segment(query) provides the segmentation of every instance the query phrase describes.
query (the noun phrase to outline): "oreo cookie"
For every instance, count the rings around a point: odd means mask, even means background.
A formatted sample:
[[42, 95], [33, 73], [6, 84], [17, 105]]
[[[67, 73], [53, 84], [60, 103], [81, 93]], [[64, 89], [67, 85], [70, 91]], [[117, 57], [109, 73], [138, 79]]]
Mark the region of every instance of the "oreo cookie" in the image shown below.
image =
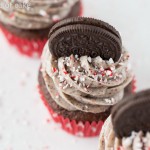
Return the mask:
[[64, 56], [69, 56], [72, 54], [80, 56], [84, 56], [85, 55], [89, 56], [93, 58], [99, 56], [105, 60], [109, 60], [111, 57], [114, 61], [114, 62], [118, 61], [121, 55], [122, 49], [122, 43], [120, 35], [118, 31], [110, 25], [109, 24], [102, 21], [91, 18], [79, 17], [74, 17], [76, 18], [72, 18], [64, 20], [54, 25], [50, 31], [49, 36], [49, 47], [52, 54], [57, 58]]
[[131, 135], [132, 131], [139, 132], [139, 131], [143, 131], [143, 133], [150, 132], [150, 90], [147, 90], [143, 91], [128, 97], [119, 103], [113, 108], [112, 113], [112, 122], [114, 127], [114, 131], [115, 131], [117, 137], [121, 138], [123, 137], [127, 137]]

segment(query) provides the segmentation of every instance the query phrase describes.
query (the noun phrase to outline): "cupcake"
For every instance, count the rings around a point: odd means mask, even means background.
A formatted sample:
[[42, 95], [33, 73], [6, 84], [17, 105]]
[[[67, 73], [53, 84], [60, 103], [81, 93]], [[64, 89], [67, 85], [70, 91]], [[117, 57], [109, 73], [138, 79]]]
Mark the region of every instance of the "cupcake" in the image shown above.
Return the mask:
[[24, 1], [24, 2], [20, 0], [14, 0], [10, 1], [6, 0], [1, 0], [0, 3], [0, 27], [9, 43], [16, 46], [20, 53], [24, 54], [31, 57], [34, 56], [39, 57], [41, 54], [44, 46], [48, 38], [48, 33], [50, 28], [57, 22], [65, 18], [71, 17], [78, 16], [82, 14], [81, 3], [79, 0], [42, 0], [37, 1], [33, 0]]
[[99, 150], [149, 150], [150, 148], [150, 97], [150, 90], [146, 90], [133, 95], [129, 96], [115, 106], [114, 107], [112, 111], [112, 115], [107, 119], [102, 129], [100, 137], [100, 143]]
[[129, 54], [122, 46], [121, 38], [119, 32], [113, 27], [102, 21], [90, 18], [78, 17], [74, 17], [59, 22], [52, 27], [49, 34], [49, 39], [44, 48], [42, 56], [42, 64], [40, 69], [38, 78], [39, 82], [39, 89], [41, 97], [51, 114], [54, 120], [62, 125], [62, 128], [68, 132], [75, 135], [87, 137], [99, 135], [102, 126], [105, 120], [110, 114], [111, 107], [121, 100], [124, 96], [132, 94], [134, 88], [133, 83], [133, 75], [128, 65]]

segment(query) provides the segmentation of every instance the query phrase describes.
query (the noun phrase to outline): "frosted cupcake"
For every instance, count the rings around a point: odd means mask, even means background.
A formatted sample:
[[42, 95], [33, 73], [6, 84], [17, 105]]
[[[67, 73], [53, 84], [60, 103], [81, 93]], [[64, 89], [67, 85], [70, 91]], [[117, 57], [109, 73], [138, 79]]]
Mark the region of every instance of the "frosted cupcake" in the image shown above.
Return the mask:
[[126, 50], [122, 48], [120, 35], [112, 26], [102, 21], [89, 18], [78, 17], [67, 19], [58, 23], [51, 29], [48, 42], [45, 46], [42, 57], [42, 64], [39, 73], [39, 86], [41, 97], [49, 110], [54, 120], [62, 124], [62, 128], [68, 132], [77, 135], [88, 137], [98, 135], [105, 120], [110, 114], [111, 107], [120, 101], [126, 95], [133, 93], [133, 75], [128, 65], [129, 54]]
[[0, 3], [0, 26], [9, 43], [16, 46], [19, 51], [20, 52], [28, 56], [34, 56], [39, 57], [41, 54], [44, 46], [48, 38], [48, 33], [50, 28], [57, 22], [65, 18], [81, 15], [81, 2], [78, 0], [56, 0], [58, 1], [52, 0], [29, 0], [25, 1], [21, 0], [15, 0], [9, 1], [5, 0], [1, 0]]
[[149, 150], [150, 148], [150, 117], [149, 119], [150, 111], [150, 90], [146, 90], [138, 93], [134, 95], [130, 96], [122, 101], [113, 108], [112, 115], [106, 121], [102, 129], [102, 131], [100, 137], [100, 141], [99, 150]]

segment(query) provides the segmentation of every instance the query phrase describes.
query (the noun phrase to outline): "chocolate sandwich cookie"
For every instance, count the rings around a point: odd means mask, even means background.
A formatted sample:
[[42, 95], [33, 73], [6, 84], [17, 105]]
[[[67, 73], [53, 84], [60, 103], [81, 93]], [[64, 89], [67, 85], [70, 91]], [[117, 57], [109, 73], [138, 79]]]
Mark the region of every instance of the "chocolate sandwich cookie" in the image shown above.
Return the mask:
[[97, 56], [99, 56], [103, 59], [105, 60], [109, 60], [111, 58], [116, 62], [119, 60], [122, 52], [122, 43], [120, 35], [118, 31], [113, 27], [107, 23], [106, 23], [102, 21], [91, 18], [75, 17], [76, 18], [72, 18], [64, 20], [52, 27], [49, 34], [49, 47], [52, 54], [57, 58], [65, 56], [69, 56], [72, 54], [76, 55], [76, 53], [79, 57], [85, 55], [89, 56], [93, 58]]
[[72, 17], [74, 18], [69, 18], [61, 21], [56, 24], [52, 27], [50, 31], [49, 36], [50, 37], [54, 32], [62, 27], [64, 27], [70, 25], [79, 25], [77, 24], [86, 25], [92, 25], [97, 27], [101, 27], [101, 28], [106, 30], [110, 32], [116, 36], [121, 39], [121, 37], [119, 33], [114, 27], [107, 23], [101, 20], [96, 19], [92, 18], [80, 17]]
[[127, 137], [131, 135], [132, 131], [137, 132], [142, 131], [143, 133], [150, 132], [150, 108], [150, 90], [146, 90], [133, 95], [128, 97], [124, 100], [118, 104], [113, 108], [112, 115], [112, 122], [114, 127], [114, 131], [115, 131], [117, 137], [121, 138], [123, 137]]

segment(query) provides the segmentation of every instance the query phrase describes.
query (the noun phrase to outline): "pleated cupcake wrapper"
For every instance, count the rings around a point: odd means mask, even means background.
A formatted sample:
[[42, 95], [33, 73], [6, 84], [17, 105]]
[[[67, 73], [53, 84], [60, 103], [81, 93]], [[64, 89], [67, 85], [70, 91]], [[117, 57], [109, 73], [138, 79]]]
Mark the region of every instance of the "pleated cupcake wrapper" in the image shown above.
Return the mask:
[[[89, 121], [86, 121], [84, 124], [82, 121], [78, 122], [75, 120], [71, 120], [67, 118], [65, 118], [62, 116], [54, 112], [53, 110], [48, 103], [43, 94], [41, 88], [40, 90], [40, 86], [38, 86], [38, 90], [41, 98], [43, 101], [45, 105], [49, 111], [53, 119], [56, 123], [60, 123], [62, 128], [62, 129], [71, 134], [74, 135], [81, 137], [91, 137], [98, 136], [100, 133], [102, 127], [104, 123], [103, 121], [95, 122], [94, 120], [91, 124]], [[134, 90], [131, 92], [135, 92], [136, 87], [135, 85], [136, 81], [135, 78], [132, 82], [132, 88], [133, 86], [132, 90]]]
[[38, 57], [40, 57], [45, 44], [46, 44], [47, 40], [48, 39], [29, 39], [31, 40], [24, 38], [18, 37], [18, 36], [13, 34], [4, 28], [5, 27], [0, 26], [1, 29], [7, 40], [9, 44], [15, 46], [20, 53], [27, 56], [32, 57], [40, 58]]
[[[13, 34], [6, 29], [4, 28], [6, 27], [0, 26], [0, 28], [5, 36], [9, 44], [14, 45], [12, 46], [16, 46], [17, 50], [22, 54], [27, 56], [32, 57], [40, 58], [42, 52], [45, 44], [48, 39], [47, 38], [43, 39], [30, 39], [30, 40], [26, 38], [22, 38], [14, 34]], [[81, 2], [79, 16], [81, 16], [83, 12], [83, 7]]]
[[137, 87], [136, 86], [136, 78], [134, 76], [132, 83], [132, 92], [135, 93]]
[[87, 120], [84, 124], [82, 121], [78, 122], [75, 120], [71, 120], [67, 118], [65, 118], [62, 116], [54, 112], [53, 110], [48, 103], [43, 94], [39, 86], [38, 87], [38, 91], [39, 89], [40, 96], [43, 101], [45, 105], [49, 111], [53, 119], [56, 123], [60, 123], [61, 124], [61, 128], [67, 132], [73, 135], [75, 135], [81, 137], [91, 137], [98, 136], [100, 132], [104, 122], [103, 121], [95, 122], [94, 121], [91, 123], [88, 121]]
[[121, 145], [120, 148], [119, 146], [117, 150], [124, 150], [124, 149]]

